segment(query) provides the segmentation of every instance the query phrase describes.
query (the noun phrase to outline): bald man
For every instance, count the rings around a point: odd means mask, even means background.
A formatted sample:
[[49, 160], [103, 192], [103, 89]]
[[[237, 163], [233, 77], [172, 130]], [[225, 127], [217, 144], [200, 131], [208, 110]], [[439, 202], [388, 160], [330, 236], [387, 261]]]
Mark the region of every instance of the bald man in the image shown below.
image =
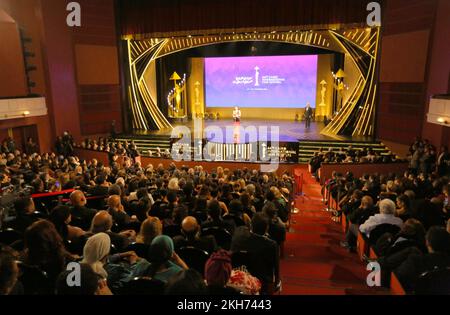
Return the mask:
[[200, 231], [201, 231], [200, 226], [196, 218], [191, 216], [187, 216], [182, 222], [182, 230], [183, 236], [174, 236], [174, 242], [175, 248], [178, 249], [182, 247], [191, 246], [201, 249], [211, 254], [217, 250], [217, 244], [215, 238], [211, 235], [205, 236], [201, 236]]
[[87, 204], [86, 198], [83, 192], [79, 190], [76, 190], [71, 193], [70, 197], [71, 205], [72, 225], [78, 226], [84, 230], [90, 229], [88, 228], [93, 218], [96, 213], [96, 210], [86, 207], [86, 202]]
[[131, 242], [134, 241], [136, 234], [129, 230], [123, 231], [119, 233], [112, 232], [111, 230], [113, 226], [113, 220], [112, 216], [107, 211], [103, 210], [97, 213], [92, 220], [90, 231], [92, 234], [96, 234], [102, 232], [106, 233], [110, 236], [111, 242], [115, 246], [118, 251], [122, 251], [126, 249]]
[[132, 221], [136, 221], [136, 218], [133, 218], [128, 215], [125, 211], [123, 206], [121, 202], [121, 199], [119, 195], [113, 195], [108, 198], [107, 205], [108, 203], [108, 208], [107, 210], [112, 217], [113, 221], [117, 224], [119, 229], [122, 230], [127, 228]]

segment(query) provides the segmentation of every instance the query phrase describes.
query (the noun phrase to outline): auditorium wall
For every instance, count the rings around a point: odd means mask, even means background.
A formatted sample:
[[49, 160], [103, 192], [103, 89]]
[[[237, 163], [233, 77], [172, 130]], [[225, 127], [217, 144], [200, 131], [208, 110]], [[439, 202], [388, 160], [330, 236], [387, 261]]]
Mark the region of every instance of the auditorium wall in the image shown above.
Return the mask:
[[[122, 118], [120, 102], [120, 78], [118, 56], [115, 11], [115, 0], [94, 1], [84, 0], [77, 1], [82, 6], [81, 27], [69, 27], [66, 22], [68, 12], [65, 8], [70, 1], [59, 0], [0, 0], [0, 9], [3, 9], [15, 19], [18, 25], [31, 40], [26, 49], [36, 54], [28, 61], [36, 66], [36, 70], [30, 73], [31, 80], [37, 84], [32, 90], [33, 93], [45, 96], [48, 109], [50, 136], [52, 140], [67, 129], [78, 140], [88, 135], [106, 134], [110, 132], [112, 119], [116, 121], [116, 128], [119, 132], [122, 127]], [[16, 125], [19, 121], [12, 121]]]
[[384, 11], [380, 74], [380, 102], [377, 115], [377, 132], [378, 138], [404, 144], [408, 144], [417, 136], [428, 138], [437, 146], [449, 143], [450, 139], [447, 127], [435, 126], [426, 122], [426, 116], [428, 109], [429, 99], [432, 94], [442, 94], [447, 93], [449, 74], [449, 43], [448, 38], [449, 22], [448, 15], [450, 2], [446, 0], [386, 0]]
[[[429, 100], [433, 95], [450, 93], [450, 5], [450, 1], [446, 0], [439, 0], [434, 28], [430, 57], [428, 83], [426, 93], [425, 112], [428, 113]], [[430, 139], [432, 143], [438, 146], [440, 144], [450, 146], [450, 127], [427, 123], [427, 116], [424, 117], [422, 137]]]
[[25, 96], [27, 93], [27, 87], [21, 41], [19, 30], [16, 21], [0, 7], [0, 69], [0, 98], [10, 97]]

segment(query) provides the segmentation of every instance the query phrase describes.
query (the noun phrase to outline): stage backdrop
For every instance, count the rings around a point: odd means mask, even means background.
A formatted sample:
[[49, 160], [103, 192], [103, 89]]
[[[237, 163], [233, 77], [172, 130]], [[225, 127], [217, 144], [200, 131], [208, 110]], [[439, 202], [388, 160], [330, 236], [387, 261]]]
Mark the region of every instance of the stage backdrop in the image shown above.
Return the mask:
[[[272, 58], [293, 58], [300, 57], [313, 59], [314, 69], [310, 69], [313, 73], [308, 78], [308, 90], [302, 92], [302, 82], [298, 82], [297, 89], [283, 91], [283, 84], [277, 85], [275, 90], [254, 90], [247, 91], [244, 84], [236, 85], [232, 83], [227, 85], [231, 80], [233, 73], [228, 72], [228, 82], [223, 74], [208, 68], [208, 62], [214, 63], [234, 59], [242, 58], [195, 58], [203, 61], [196, 61], [196, 66], [191, 68], [191, 77], [193, 77], [205, 87], [201, 89], [200, 97], [204, 90], [205, 98], [200, 101], [205, 104], [205, 112], [218, 114], [223, 118], [232, 118], [232, 107], [241, 106], [242, 117], [252, 119], [265, 119], [294, 120], [296, 114], [302, 116], [308, 100], [315, 109], [317, 120], [322, 120], [325, 115], [330, 117], [332, 112], [333, 80], [331, 72], [334, 58], [332, 54], [318, 54], [320, 55], [288, 56], [278, 56]], [[242, 100], [247, 92], [252, 94], [259, 92], [264, 93], [271, 92], [267, 95], [249, 98], [249, 103], [244, 104]], [[295, 72], [299, 73], [297, 68], [294, 67], [278, 77], [287, 77], [292, 74], [294, 79], [300, 81], [303, 76], [295, 77]], [[326, 83], [322, 102], [322, 80]], [[282, 72], [282, 70], [278, 71], [276, 66], [272, 66], [270, 71]], [[194, 84], [191, 84], [190, 95], [194, 94]], [[232, 63], [228, 66], [219, 65], [225, 73], [225, 67], [232, 67]], [[213, 102], [220, 103], [218, 107], [211, 102]], [[243, 57], [242, 59], [250, 58], [255, 57]], [[221, 84], [221, 90], [217, 88]], [[260, 75], [263, 75], [260, 68]], [[300, 67], [301, 63], [296, 65]], [[262, 79], [260, 76], [260, 85]], [[255, 71], [253, 68], [253, 76]]]
[[243, 108], [303, 108], [308, 102], [314, 109], [316, 105], [317, 65], [318, 55], [302, 55], [300, 56], [273, 56], [241, 57], [205, 58], [205, 86], [206, 98], [205, 102], [207, 107], [232, 107], [237, 106]]

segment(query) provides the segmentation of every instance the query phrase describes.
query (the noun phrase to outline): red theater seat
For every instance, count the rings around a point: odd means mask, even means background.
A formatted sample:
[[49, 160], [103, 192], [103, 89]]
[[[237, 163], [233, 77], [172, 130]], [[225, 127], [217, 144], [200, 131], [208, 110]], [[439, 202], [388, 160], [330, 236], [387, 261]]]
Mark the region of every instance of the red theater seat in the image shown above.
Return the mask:
[[406, 293], [397, 277], [396, 277], [395, 273], [392, 272], [391, 274], [390, 285], [391, 294], [394, 295], [406, 295]]
[[359, 258], [363, 261], [365, 256], [367, 256], [369, 252], [369, 245], [368, 241], [365, 236], [361, 233], [359, 233], [357, 239], [357, 251]]

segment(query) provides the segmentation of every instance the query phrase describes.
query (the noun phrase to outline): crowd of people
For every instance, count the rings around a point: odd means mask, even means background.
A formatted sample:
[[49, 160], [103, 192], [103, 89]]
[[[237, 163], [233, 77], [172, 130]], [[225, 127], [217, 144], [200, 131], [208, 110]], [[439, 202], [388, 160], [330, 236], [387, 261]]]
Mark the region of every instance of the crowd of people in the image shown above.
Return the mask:
[[[110, 161], [114, 161], [118, 156], [122, 156], [130, 158], [134, 160], [142, 154], [133, 140], [129, 141], [119, 141], [104, 137], [100, 137], [97, 139], [93, 139], [87, 138], [83, 140], [80, 144], [74, 144], [75, 147], [79, 147], [83, 149], [93, 150], [97, 151], [108, 152]], [[151, 157], [170, 158], [172, 153], [167, 149], [162, 150], [160, 147], [157, 147], [153, 150], [150, 149], [145, 152], [145, 155]]]
[[391, 163], [401, 161], [396, 155], [391, 152], [382, 155], [378, 152], [372, 148], [356, 149], [351, 145], [346, 149], [342, 147], [337, 150], [330, 148], [327, 151], [322, 148], [317, 152], [314, 153], [314, 156], [310, 159], [309, 164], [314, 175], [317, 171], [320, 168], [322, 163]]
[[[136, 281], [150, 282], [160, 289], [159, 293], [176, 294], [269, 294], [279, 285], [279, 261], [289, 219], [293, 181], [289, 174], [262, 173], [247, 169], [235, 170], [219, 167], [209, 173], [200, 166], [178, 168], [173, 164], [168, 167], [148, 165], [144, 167], [138, 162], [120, 165], [113, 158], [109, 167], [95, 160], [84, 161], [71, 154], [74, 146], [73, 140], [68, 133], [56, 142], [57, 153], [28, 155], [18, 151], [1, 154], [0, 164], [1, 192], [6, 195], [15, 190], [12, 215], [3, 217], [0, 235], [6, 231], [21, 237], [0, 246], [0, 294], [38, 293], [43, 294], [125, 294], [140, 287], [129, 283]], [[183, 250], [192, 247], [204, 253], [208, 261], [199, 267], [195, 261], [190, 265], [191, 256], [182, 256]], [[81, 286], [69, 286], [67, 279], [72, 263], [77, 263], [81, 271]], [[26, 276], [31, 268], [43, 273], [45, 278], [36, 289]], [[247, 270], [235, 266], [235, 255], [247, 253], [246, 259], [254, 259]], [[110, 145], [105, 141], [94, 142], [83, 145], [92, 148]], [[50, 192], [66, 192], [70, 192], [66, 201], [62, 195], [51, 197]], [[212, 228], [219, 230], [222, 234], [205, 233]], [[116, 149], [125, 152], [125, 147], [117, 145]], [[50, 196], [51, 201], [41, 201]]]
[[338, 211], [334, 211], [335, 217], [344, 214], [348, 225], [345, 241], [340, 244], [351, 251], [355, 251], [358, 233], [362, 233], [374, 250], [378, 257], [377, 261], [381, 267], [383, 285], [389, 286], [390, 272], [394, 272], [406, 291], [420, 293], [423, 288], [421, 283], [424, 273], [442, 271], [450, 267], [450, 177], [441, 176], [436, 172], [427, 174], [421, 173], [416, 175], [413, 171], [407, 171], [403, 174], [368, 174], [356, 179], [350, 172], [344, 175], [336, 173], [323, 186], [324, 190], [329, 192], [328, 198], [333, 198], [338, 201], [340, 206]]
[[446, 146], [442, 146], [438, 152], [435, 146], [431, 144], [429, 140], [421, 140], [420, 138], [416, 138], [409, 148], [408, 159], [410, 162], [410, 168], [412, 172], [416, 174], [421, 173], [425, 174], [433, 172], [437, 172], [441, 176], [447, 175], [449, 170], [450, 162], [450, 154]]

